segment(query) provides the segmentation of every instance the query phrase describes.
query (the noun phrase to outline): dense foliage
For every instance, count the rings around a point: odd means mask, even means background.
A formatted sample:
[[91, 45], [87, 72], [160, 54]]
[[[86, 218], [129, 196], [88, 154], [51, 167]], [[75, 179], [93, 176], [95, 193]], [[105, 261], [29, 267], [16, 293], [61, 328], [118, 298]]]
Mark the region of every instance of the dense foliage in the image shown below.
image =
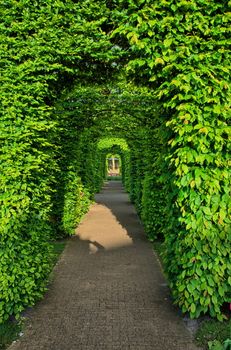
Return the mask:
[[162, 181], [166, 189], [168, 206], [165, 233], [166, 254], [165, 259], [166, 267], [175, 299], [184, 312], [189, 310], [191, 316], [196, 317], [202, 312], [209, 311], [211, 315], [221, 318], [220, 308], [224, 300], [230, 300], [231, 271], [230, 260], [230, 178], [228, 152], [228, 142], [230, 138], [230, 129], [228, 125], [228, 115], [230, 99], [230, 88], [228, 36], [230, 28], [228, 24], [228, 2], [185, 1], [144, 1], [140, 7], [134, 2], [120, 13], [120, 26], [115, 32], [125, 36], [130, 43], [133, 56], [128, 65], [127, 69], [134, 79], [148, 85], [155, 90], [155, 94], [163, 107], [162, 123], [167, 126], [163, 136], [168, 148], [161, 158], [166, 167], [162, 171]]
[[[102, 59], [109, 46], [108, 42], [99, 26], [104, 20], [105, 8], [101, 3], [88, 4], [88, 0], [80, 5], [69, 1], [34, 1], [26, 0], [16, 1], [6, 0], [0, 4], [1, 22], [0, 26], [1, 46], [0, 50], [1, 62], [1, 114], [0, 133], [1, 141], [0, 198], [1, 204], [0, 229], [0, 322], [12, 314], [17, 314], [27, 305], [32, 305], [37, 298], [41, 296], [51, 267], [50, 261], [52, 253], [48, 243], [50, 237], [54, 235], [51, 228], [55, 219], [51, 215], [53, 208], [53, 199], [60, 177], [59, 159], [62, 154], [60, 147], [61, 127], [54, 113], [54, 103], [65, 86], [70, 87], [77, 73], [80, 75], [85, 66], [85, 78], [97, 75], [92, 68], [88, 75], [88, 65], [95, 62], [96, 70], [100, 64], [106, 69], [106, 64], [97, 62], [95, 49]], [[72, 200], [65, 191], [71, 190], [67, 182], [63, 193], [65, 200], [65, 217], [62, 224], [70, 231], [69, 214], [66, 214]], [[70, 181], [71, 176], [62, 174], [60, 178]], [[61, 187], [57, 192], [63, 192]]]
[[206, 312], [221, 319], [221, 305], [230, 299], [231, 274], [230, 263], [230, 178], [228, 154], [229, 128], [228, 115], [230, 96], [228, 51], [228, 5], [227, 1], [181, 0], [102, 1], [85, 0], [77, 3], [71, 0], [59, 1], [6, 0], [0, 4], [1, 22], [0, 26], [1, 44], [1, 87], [0, 136], [1, 148], [0, 171], [0, 322], [13, 314], [17, 314], [25, 307], [32, 304], [42, 295], [51, 266], [52, 250], [49, 243], [52, 238], [73, 234], [83, 215], [88, 209], [94, 194], [101, 188], [105, 174], [105, 157], [109, 152], [121, 155], [123, 181], [143, 221], [148, 236], [152, 241], [157, 237], [165, 239], [165, 266], [176, 303], [193, 317]]

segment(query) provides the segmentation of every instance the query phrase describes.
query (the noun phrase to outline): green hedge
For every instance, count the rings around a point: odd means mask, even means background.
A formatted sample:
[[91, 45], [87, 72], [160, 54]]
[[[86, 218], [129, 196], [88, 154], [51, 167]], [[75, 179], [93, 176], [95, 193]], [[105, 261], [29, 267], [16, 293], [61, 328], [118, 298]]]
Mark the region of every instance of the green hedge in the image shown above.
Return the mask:
[[6, 320], [11, 314], [18, 315], [27, 305], [32, 306], [36, 300], [40, 298], [45, 290], [47, 282], [47, 277], [51, 269], [52, 250], [50, 245], [47, 242], [50, 233], [49, 227], [37, 212], [36, 216], [32, 211], [26, 212], [22, 213], [18, 216], [13, 215], [9, 218], [4, 217], [4, 231], [1, 236], [1, 246], [5, 250], [1, 249], [0, 258], [0, 293], [1, 297], [0, 310], [0, 323]]
[[[62, 187], [60, 179], [67, 178], [68, 164], [59, 160], [63, 157], [60, 144], [70, 143], [68, 139], [62, 139], [63, 125], [61, 116], [55, 114], [55, 102], [65, 88], [70, 88], [76, 76], [83, 79], [96, 78], [101, 66], [93, 51], [101, 51], [101, 60], [104, 61], [104, 52], [111, 46], [99, 26], [107, 11], [101, 3], [88, 4], [88, 1], [78, 4], [71, 1], [46, 1], [40, 0], [35, 3], [29, 0], [9, 1], [0, 3], [1, 22], [0, 29], [1, 82], [0, 91], [1, 96], [0, 125], [1, 158], [0, 167], [0, 310], [0, 323], [14, 313], [18, 315], [21, 310], [42, 296], [51, 267], [52, 250], [47, 242], [58, 233], [53, 231], [62, 222], [69, 234], [79, 214], [74, 207], [71, 213], [67, 211], [71, 203], [76, 205], [80, 198], [72, 198], [70, 182]], [[82, 187], [75, 178], [74, 182], [76, 194], [82, 196]], [[96, 63], [96, 69], [89, 70], [85, 64], [86, 60]], [[85, 198], [81, 204], [85, 210], [88, 202]], [[55, 197], [61, 206], [55, 209]], [[110, 63], [102, 63], [104, 71]], [[63, 218], [63, 200], [64, 199], [65, 214]], [[95, 42], [92, 48], [92, 37]]]
[[221, 307], [224, 302], [230, 300], [231, 275], [230, 262], [230, 166], [228, 159], [228, 144], [230, 137], [230, 128], [228, 124], [228, 115], [230, 99], [230, 70], [228, 40], [228, 2], [206, 1], [162, 1], [151, 2], [147, 0], [140, 7], [133, 0], [128, 7], [121, 8], [118, 18], [118, 26], [113, 35], [121, 41], [121, 35], [130, 42], [132, 55], [127, 67], [127, 71], [129, 75], [153, 88], [153, 93], [159, 100], [163, 107], [161, 119], [163, 127], [163, 142], [168, 146], [162, 153], [161, 157], [164, 165], [161, 179], [167, 195], [167, 214], [165, 228], [165, 267], [169, 277], [175, 301], [182, 308], [183, 312], [189, 312], [192, 317], [197, 317], [204, 312], [222, 319]]
[[90, 194], [86, 188], [82, 185], [81, 180], [74, 172], [68, 172], [68, 180], [65, 181], [66, 185], [64, 199], [64, 204], [62, 222], [63, 229], [65, 233], [69, 235], [73, 235], [84, 214], [88, 211], [91, 202], [90, 198]]
[[[0, 87], [2, 97], [0, 132], [1, 151], [0, 176], [0, 199], [1, 205], [0, 228], [0, 322], [12, 314], [17, 314], [27, 305], [31, 305], [43, 292], [50, 269], [52, 252], [47, 242], [54, 236], [72, 234], [74, 227], [88, 207], [89, 201], [102, 184], [105, 174], [105, 151], [115, 149], [122, 155], [123, 181], [143, 219], [149, 238], [165, 235], [165, 264], [176, 303], [193, 317], [208, 312], [222, 320], [221, 305], [230, 299], [231, 274], [230, 267], [230, 167], [228, 150], [230, 135], [229, 117], [230, 87], [230, 69], [228, 40], [228, 2], [199, 0], [187, 1], [153, 1], [106, 3], [102, 1], [37, 1], [36, 5], [29, 0], [9, 1], [1, 3], [1, 63], [2, 83]], [[106, 138], [114, 139], [100, 149], [98, 142]]]

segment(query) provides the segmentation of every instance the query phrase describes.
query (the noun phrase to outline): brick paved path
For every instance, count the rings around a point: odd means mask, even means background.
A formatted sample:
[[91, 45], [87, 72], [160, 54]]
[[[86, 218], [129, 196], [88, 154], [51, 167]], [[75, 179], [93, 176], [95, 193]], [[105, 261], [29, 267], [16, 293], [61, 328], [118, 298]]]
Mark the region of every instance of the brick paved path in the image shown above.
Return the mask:
[[110, 182], [96, 198], [97, 204], [93, 205], [77, 232], [79, 236], [70, 239], [60, 261], [56, 267], [52, 284], [44, 299], [28, 313], [29, 325], [26, 329], [25, 334], [19, 341], [11, 346], [10, 350], [197, 350], [175, 308], [171, 305], [168, 288], [160, 270], [160, 266], [152, 250], [151, 244], [146, 241], [143, 230], [135, 211], [119, 182]]

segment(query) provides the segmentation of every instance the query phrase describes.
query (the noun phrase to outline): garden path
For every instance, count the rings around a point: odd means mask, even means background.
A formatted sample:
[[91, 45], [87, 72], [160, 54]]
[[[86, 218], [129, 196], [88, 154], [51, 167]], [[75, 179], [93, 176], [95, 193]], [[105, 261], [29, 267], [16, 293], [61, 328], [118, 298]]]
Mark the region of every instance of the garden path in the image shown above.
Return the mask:
[[177, 309], [172, 304], [167, 286], [158, 260], [153, 252], [151, 244], [145, 238], [143, 228], [133, 206], [123, 188], [120, 182], [112, 181], [104, 187], [100, 194], [96, 195], [96, 201], [77, 230], [77, 235], [70, 239], [54, 271], [53, 281], [43, 300], [27, 313], [28, 325], [23, 336], [11, 346], [9, 350], [194, 350], [198, 349], [193, 343], [191, 337], [182, 320]]

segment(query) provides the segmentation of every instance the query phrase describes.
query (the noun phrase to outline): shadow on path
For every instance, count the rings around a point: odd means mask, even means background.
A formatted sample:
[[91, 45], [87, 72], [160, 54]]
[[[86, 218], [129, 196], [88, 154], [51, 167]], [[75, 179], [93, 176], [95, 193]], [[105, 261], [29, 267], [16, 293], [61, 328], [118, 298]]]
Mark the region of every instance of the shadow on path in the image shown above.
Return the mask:
[[77, 236], [70, 239], [60, 260], [54, 271], [54, 278], [44, 299], [27, 314], [28, 325], [22, 338], [10, 347], [10, 350], [197, 350], [189, 334], [177, 312], [170, 301], [169, 292], [158, 262], [149, 243], [145, 239], [143, 228], [127, 195], [119, 182], [109, 182], [104, 188], [100, 194], [96, 195], [96, 202], [77, 229]]

